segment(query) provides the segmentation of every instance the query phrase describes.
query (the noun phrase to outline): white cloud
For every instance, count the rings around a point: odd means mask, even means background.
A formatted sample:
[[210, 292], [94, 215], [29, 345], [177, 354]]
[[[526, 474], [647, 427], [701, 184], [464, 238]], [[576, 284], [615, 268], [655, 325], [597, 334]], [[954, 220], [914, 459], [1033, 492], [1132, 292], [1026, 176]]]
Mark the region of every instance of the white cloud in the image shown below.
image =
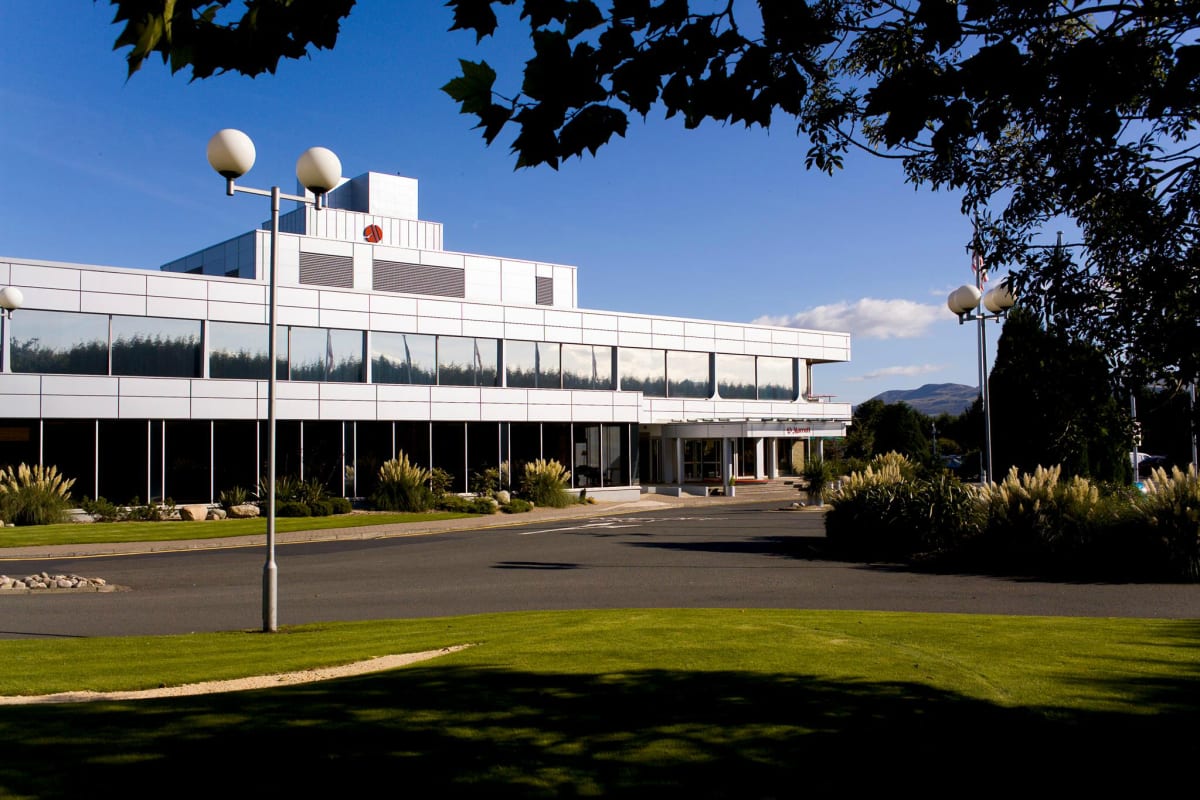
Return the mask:
[[945, 369], [945, 365], [924, 364], [920, 365], [893, 366], [871, 371], [860, 376], [844, 378], [849, 382], [857, 382], [893, 376], [913, 376], [937, 372]]
[[862, 298], [852, 303], [843, 302], [819, 306], [790, 315], [759, 317], [754, 323], [809, 329], [849, 331], [852, 335], [870, 339], [915, 338], [925, 335], [932, 323], [952, 318], [943, 305], [934, 305], [899, 299], [888, 300], [872, 298]]

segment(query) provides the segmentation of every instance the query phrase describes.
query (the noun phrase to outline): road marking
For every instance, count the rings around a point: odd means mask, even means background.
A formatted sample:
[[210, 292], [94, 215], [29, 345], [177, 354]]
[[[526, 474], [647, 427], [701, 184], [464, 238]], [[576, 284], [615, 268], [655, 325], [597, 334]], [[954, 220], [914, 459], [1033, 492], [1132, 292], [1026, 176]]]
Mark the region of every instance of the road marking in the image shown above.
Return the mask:
[[629, 525], [617, 524], [616, 521], [600, 521], [582, 525], [561, 527], [557, 528], [528, 531], [519, 532], [519, 535], [527, 535], [558, 532], [601, 528], [608, 529], [635, 527], [634, 525]]

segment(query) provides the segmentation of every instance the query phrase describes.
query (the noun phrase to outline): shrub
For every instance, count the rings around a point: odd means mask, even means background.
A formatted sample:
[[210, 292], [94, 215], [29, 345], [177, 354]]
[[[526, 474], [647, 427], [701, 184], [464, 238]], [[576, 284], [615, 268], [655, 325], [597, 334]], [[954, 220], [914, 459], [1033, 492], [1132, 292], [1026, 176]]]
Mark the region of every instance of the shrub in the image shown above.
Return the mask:
[[427, 510], [433, 505], [434, 496], [426, 484], [430, 477], [429, 471], [411, 462], [404, 452], [400, 451], [395, 458], [384, 462], [379, 469], [379, 484], [371, 498], [372, 505], [377, 509], [397, 511], [416, 512]]
[[332, 510], [332, 514], [347, 514], [352, 512], [353, 508], [351, 501], [349, 499], [342, 497], [331, 498]]
[[162, 521], [176, 518], [176, 508], [173, 500], [167, 498], [163, 505], [151, 503], [142, 504], [139, 498], [135, 496], [126, 507], [118, 506], [102, 497], [98, 497], [93, 501], [86, 497], [81, 500], [80, 507], [97, 522], [144, 521]]
[[218, 504], [227, 511], [234, 506], [246, 504], [249, 498], [249, 494], [245, 488], [239, 486], [235, 486], [228, 489], [222, 490], [218, 495]]
[[32, 525], [49, 524], [64, 521], [69, 504], [69, 492], [75, 481], [60, 474], [54, 466], [28, 465], [22, 463], [14, 470], [11, 466], [0, 469], [0, 519], [19, 525]]
[[974, 488], [949, 475], [937, 475], [927, 479], [905, 479], [903, 465], [894, 459], [885, 459], [861, 472], [851, 473], [830, 496], [831, 508], [825, 519], [828, 539], [844, 554], [860, 558], [891, 560], [907, 560], [917, 556], [939, 555], [954, 551], [980, 534], [985, 511]]
[[501, 510], [505, 513], [525, 513], [532, 510], [533, 504], [520, 498], [512, 498], [508, 503], [501, 506]]
[[557, 460], [538, 459], [525, 464], [523, 477], [521, 483], [521, 494], [536, 505], [560, 508], [571, 505], [574, 501], [566, 489], [571, 473]]
[[318, 517], [330, 516], [334, 512], [332, 499], [321, 499], [308, 502], [306, 504], [310, 510], [311, 516]]
[[115, 522], [123, 519], [123, 510], [100, 495], [95, 500], [91, 500], [85, 496], [80, 503], [81, 508], [97, 522]]
[[[275, 498], [276, 502], [295, 500], [300, 499], [301, 483], [298, 478], [290, 476], [278, 476], [275, 483]], [[269, 483], [261, 478], [257, 490], [257, 501], [261, 504], [267, 503], [269, 491]]]
[[429, 488], [435, 499], [440, 498], [447, 494], [454, 482], [454, 475], [441, 468], [434, 468], [428, 472]]
[[327, 492], [325, 487], [317, 478], [310, 478], [308, 481], [298, 482], [293, 495], [294, 499], [310, 504], [327, 500]]
[[277, 500], [276, 505], [276, 516], [281, 517], [308, 517], [313, 515], [309, 504], [295, 500]]
[[136, 495], [130, 502], [127, 507], [121, 510], [120, 521], [161, 521], [170, 519], [176, 515], [176, 509], [173, 500], [167, 498], [162, 505], [151, 502], [143, 504]]
[[475, 514], [488, 515], [495, 514], [498, 509], [498, 504], [490, 497], [477, 497], [468, 501], [468, 511]]
[[1136, 501], [1144, 525], [1152, 541], [1161, 551], [1163, 566], [1172, 576], [1193, 579], [1200, 578], [1200, 477], [1196, 465], [1192, 463], [1184, 473], [1175, 466], [1169, 476], [1162, 468], [1155, 468], [1144, 483], [1145, 495]]
[[508, 467], [505, 463], [498, 468], [487, 468], [472, 475], [470, 483], [470, 491], [478, 495], [495, 496], [508, 482]]
[[470, 507], [470, 503], [467, 499], [455, 494], [445, 494], [436, 501], [436, 507], [441, 510], [457, 513], [473, 513]]

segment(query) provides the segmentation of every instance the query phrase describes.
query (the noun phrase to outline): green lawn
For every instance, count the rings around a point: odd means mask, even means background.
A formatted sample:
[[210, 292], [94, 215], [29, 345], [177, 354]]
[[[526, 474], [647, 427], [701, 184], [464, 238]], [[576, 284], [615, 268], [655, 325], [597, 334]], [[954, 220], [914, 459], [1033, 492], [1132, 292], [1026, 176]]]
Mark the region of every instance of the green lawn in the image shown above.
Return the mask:
[[472, 643], [465, 651], [383, 674], [264, 691], [164, 700], [53, 706], [0, 707], [0, 796], [52, 797], [90, 793], [201, 795], [339, 796], [369, 786], [390, 796], [433, 790], [458, 795], [781, 797], [917, 790], [924, 796], [1129, 790], [1149, 797], [1176, 780], [1190, 786], [1200, 743], [1200, 622], [753, 610], [629, 610], [535, 613], [303, 626], [272, 635], [249, 632], [150, 638], [0, 641], [0, 694], [148, 687], [340, 663], [370, 656]]
[[[124, 522], [83, 524], [73, 523], [0, 529], [0, 551], [5, 548], [68, 544], [149, 542], [246, 536], [266, 533], [266, 518], [179, 522]], [[464, 518], [478, 515], [446, 512], [348, 514], [322, 517], [276, 517], [276, 532], [307, 531]]]

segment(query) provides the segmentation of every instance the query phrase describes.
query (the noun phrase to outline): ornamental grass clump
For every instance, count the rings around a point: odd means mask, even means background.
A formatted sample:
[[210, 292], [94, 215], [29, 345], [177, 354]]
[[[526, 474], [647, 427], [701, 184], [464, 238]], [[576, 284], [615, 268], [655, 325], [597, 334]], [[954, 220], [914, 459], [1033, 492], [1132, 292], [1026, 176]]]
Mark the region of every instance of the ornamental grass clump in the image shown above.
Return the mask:
[[1002, 481], [984, 486], [982, 496], [988, 511], [988, 523], [984, 548], [992, 566], [1039, 571], [1058, 571], [1072, 563], [1096, 538], [1097, 526], [1102, 525], [1099, 489], [1086, 478], [1076, 475], [1066, 482], [1061, 479], [1061, 465], [1049, 467], [1038, 466], [1033, 473], [1022, 473], [1014, 466]]
[[11, 466], [0, 469], [0, 519], [19, 525], [41, 525], [65, 522], [67, 509], [70, 505], [70, 490], [76, 480], [61, 475], [54, 466], [28, 465], [22, 463], [14, 470]]
[[381, 464], [378, 475], [380, 483], [370, 499], [375, 508], [383, 510], [415, 512], [427, 510], [433, 506], [434, 497], [427, 484], [430, 478], [430, 471], [410, 461], [404, 451], [399, 451], [396, 457]]
[[864, 471], [850, 473], [830, 495], [831, 510], [826, 515], [826, 534], [832, 545], [844, 555], [871, 560], [906, 560], [946, 554], [979, 534], [983, 521], [983, 507], [974, 488], [949, 475], [939, 475], [924, 479], [915, 479], [915, 466], [903, 456], [893, 453], [875, 459]]
[[536, 505], [560, 508], [571, 505], [574, 501], [567, 490], [570, 473], [558, 460], [538, 459], [525, 464], [520, 489], [522, 496]]
[[1168, 573], [1175, 577], [1195, 580], [1200, 577], [1200, 475], [1195, 464], [1190, 464], [1185, 472], [1174, 466], [1169, 476], [1163, 468], [1155, 468], [1144, 482], [1145, 493], [1137, 502], [1142, 524], [1151, 544], [1160, 551], [1160, 556]]

